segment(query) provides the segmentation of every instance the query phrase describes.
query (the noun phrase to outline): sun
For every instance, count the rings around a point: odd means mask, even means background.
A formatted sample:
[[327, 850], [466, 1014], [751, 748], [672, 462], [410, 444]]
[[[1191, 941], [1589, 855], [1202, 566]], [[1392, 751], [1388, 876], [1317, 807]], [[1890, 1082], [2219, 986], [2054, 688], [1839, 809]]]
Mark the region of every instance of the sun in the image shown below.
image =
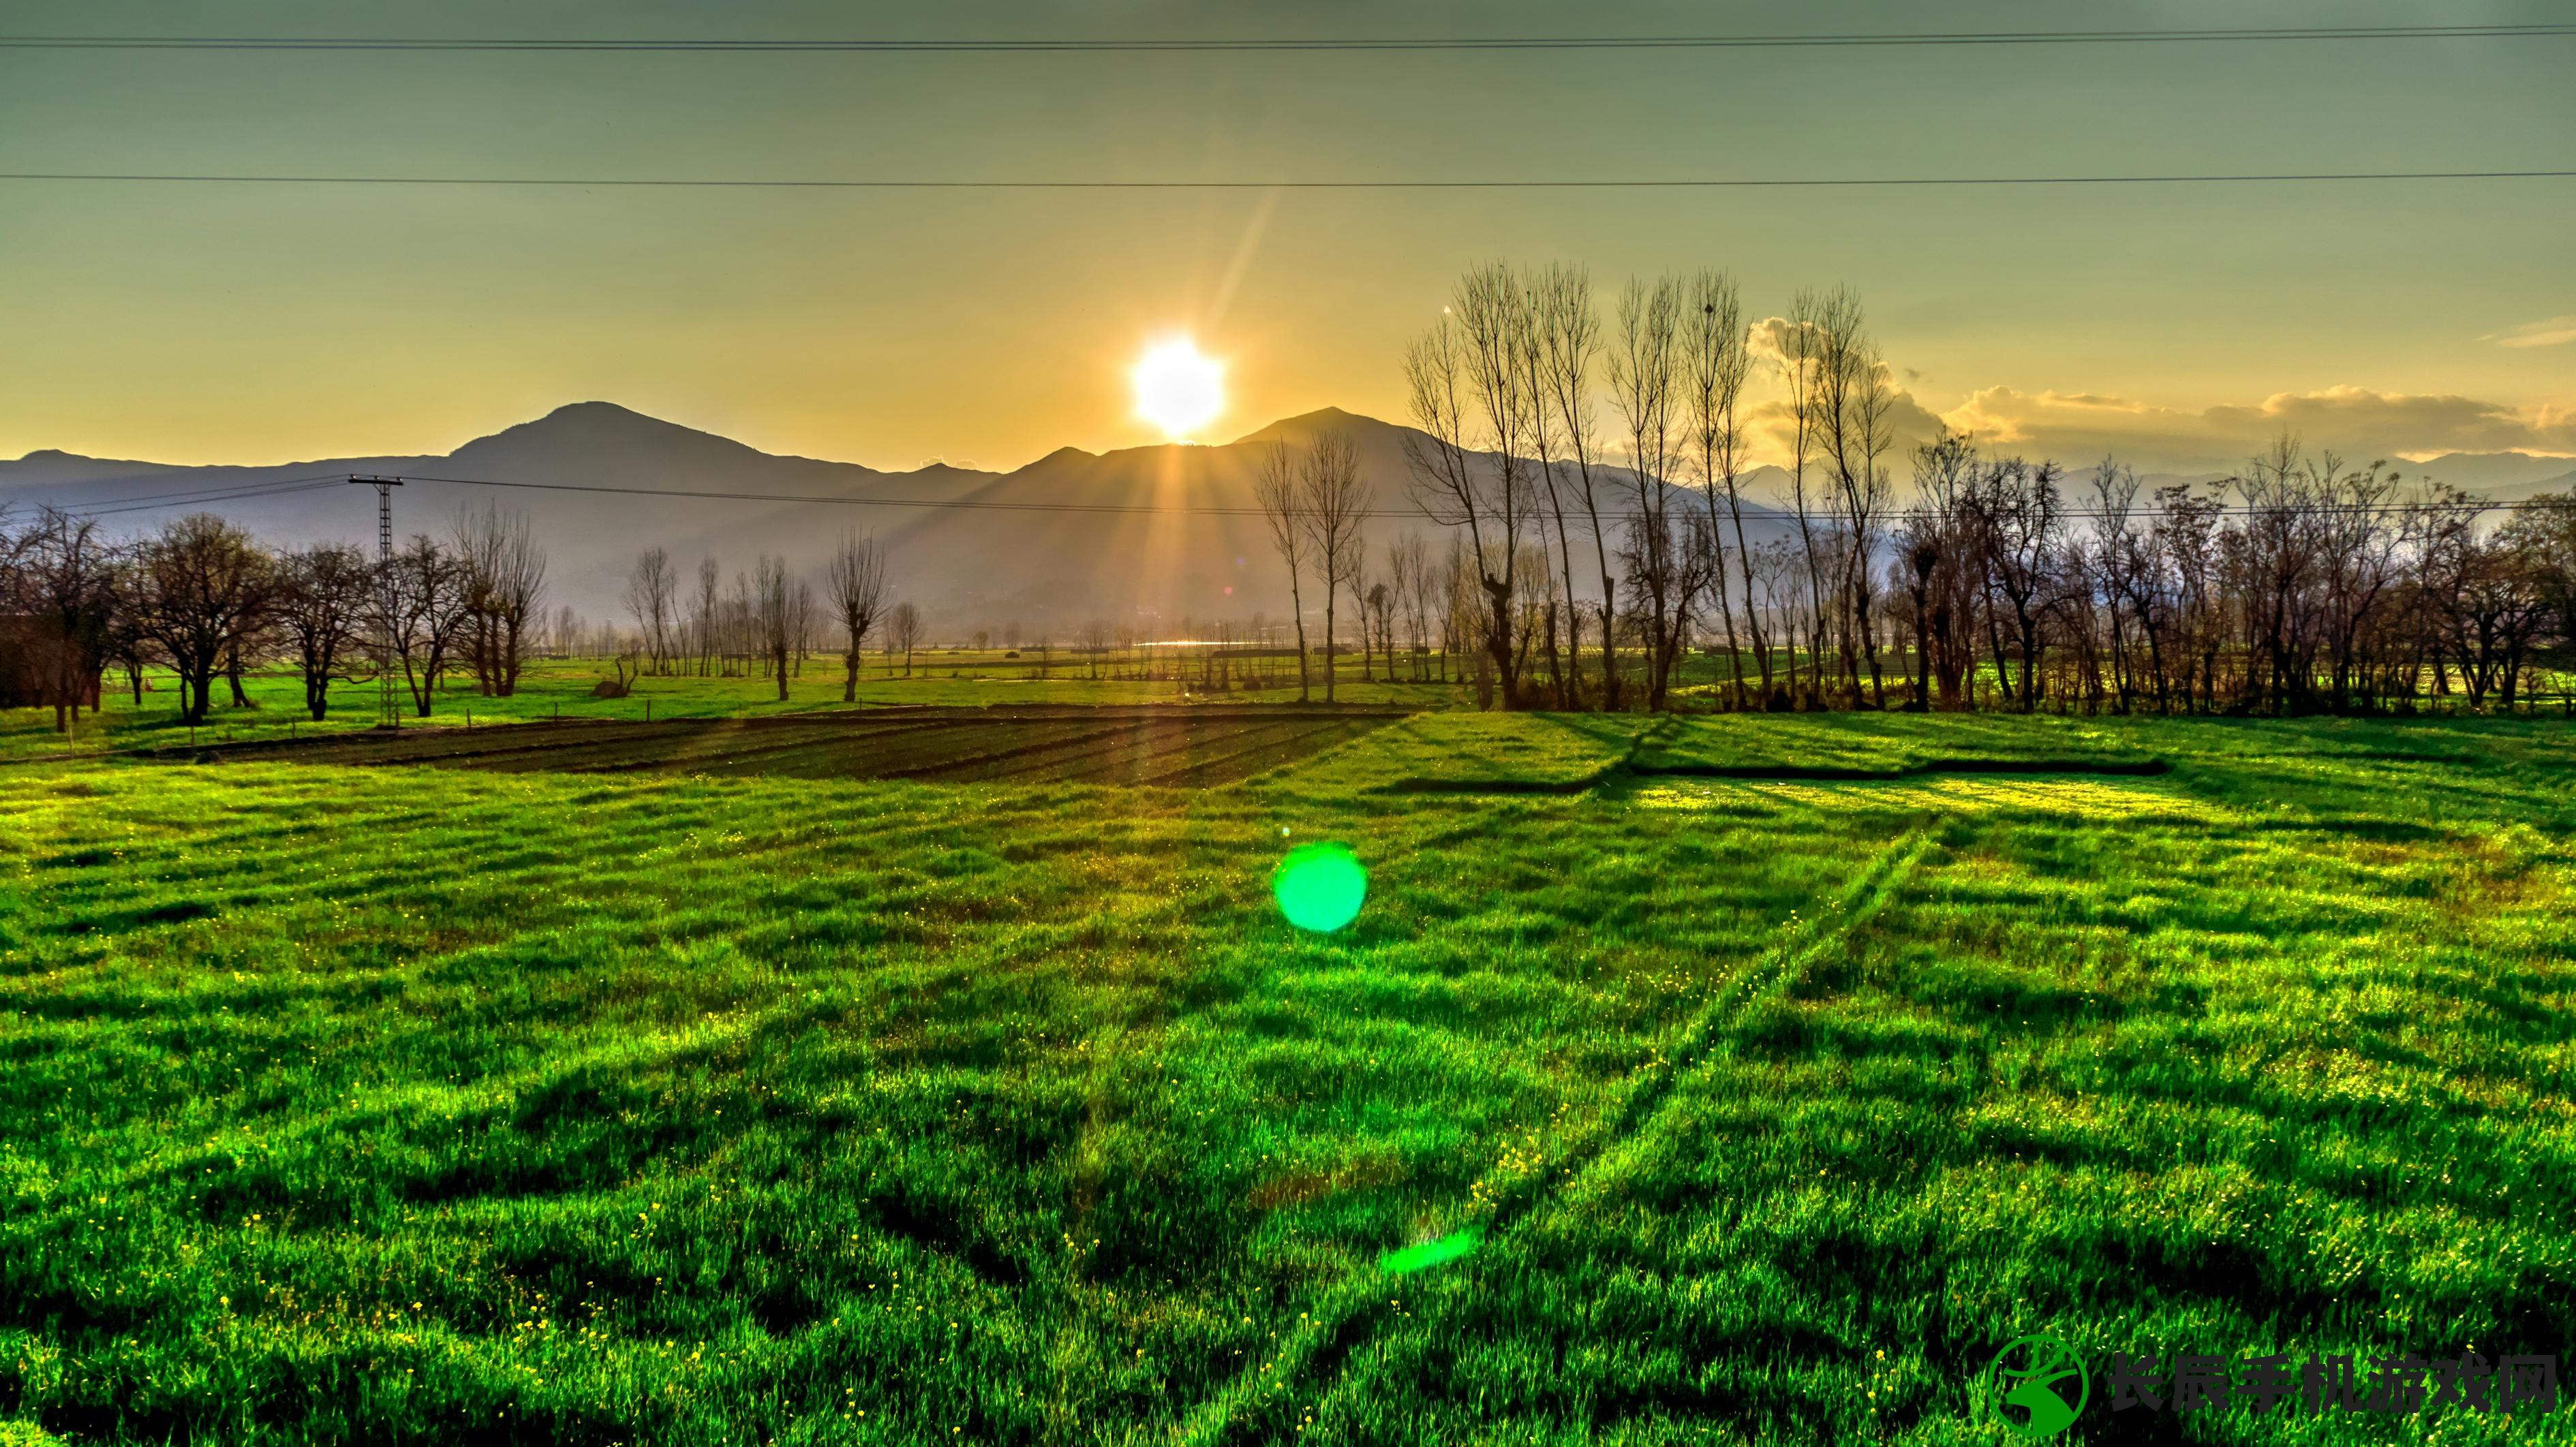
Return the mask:
[[1138, 416], [1162, 429], [1170, 438], [1182, 439], [1223, 411], [1223, 364], [1204, 356], [1189, 337], [1167, 340], [1151, 347], [1138, 362], [1132, 374]]

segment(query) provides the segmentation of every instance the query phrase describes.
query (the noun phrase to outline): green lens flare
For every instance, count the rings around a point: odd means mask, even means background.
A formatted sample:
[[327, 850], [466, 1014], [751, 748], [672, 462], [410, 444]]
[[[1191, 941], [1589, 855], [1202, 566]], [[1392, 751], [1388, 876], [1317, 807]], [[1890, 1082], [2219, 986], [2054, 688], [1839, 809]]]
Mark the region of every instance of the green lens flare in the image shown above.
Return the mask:
[[1391, 1273], [1402, 1274], [1445, 1264], [1470, 1254], [1482, 1240], [1482, 1227], [1472, 1225], [1447, 1236], [1381, 1255], [1381, 1268]]
[[1338, 843], [1320, 842], [1302, 845], [1290, 851], [1279, 865], [1273, 880], [1274, 893], [1286, 919], [1300, 929], [1324, 933], [1334, 932], [1349, 924], [1359, 913], [1366, 895], [1367, 873], [1352, 850]]

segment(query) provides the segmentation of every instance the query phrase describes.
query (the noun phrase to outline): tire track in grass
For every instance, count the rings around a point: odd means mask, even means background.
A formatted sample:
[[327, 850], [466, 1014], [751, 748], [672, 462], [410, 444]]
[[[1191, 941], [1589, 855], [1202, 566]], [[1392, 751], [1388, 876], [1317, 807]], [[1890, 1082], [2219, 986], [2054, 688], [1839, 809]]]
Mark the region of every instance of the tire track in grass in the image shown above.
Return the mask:
[[[1871, 859], [1829, 909], [1789, 926], [1781, 939], [1717, 991], [1641, 1071], [1614, 1117], [1542, 1167], [1495, 1194], [1495, 1204], [1482, 1225], [1484, 1246], [1491, 1247], [1616, 1146], [1637, 1137], [1670, 1096], [1676, 1080], [1703, 1060], [1713, 1044], [1753, 1003], [1789, 988], [1818, 960], [1883, 910], [1931, 848], [1934, 828], [1929, 821], [1913, 828]], [[1373, 1335], [1388, 1304], [1384, 1272], [1372, 1266], [1357, 1270], [1327, 1293], [1268, 1361], [1254, 1364], [1190, 1415], [1174, 1436], [1185, 1447], [1219, 1447], [1237, 1439], [1237, 1417], [1255, 1398], [1301, 1378], [1328, 1378]], [[1309, 1389], [1319, 1401], [1330, 1389], [1326, 1382]]]

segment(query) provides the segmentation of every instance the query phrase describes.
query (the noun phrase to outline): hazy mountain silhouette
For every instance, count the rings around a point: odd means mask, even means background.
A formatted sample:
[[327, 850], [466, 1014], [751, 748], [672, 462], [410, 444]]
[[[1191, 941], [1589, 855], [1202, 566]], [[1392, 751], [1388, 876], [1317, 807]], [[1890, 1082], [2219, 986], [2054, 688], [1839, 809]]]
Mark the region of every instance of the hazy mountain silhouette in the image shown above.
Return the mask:
[[2502, 501], [2515, 501], [2576, 486], [2576, 459], [2508, 451], [2496, 453], [2450, 453], [2418, 463], [2395, 463], [2410, 482], [2421, 475]]
[[[42, 451], [0, 465], [0, 504], [98, 510], [115, 533], [142, 532], [193, 509], [221, 512], [277, 543], [374, 538], [374, 497], [368, 488], [326, 486], [272, 498], [222, 499], [221, 490], [355, 471], [417, 477], [396, 495], [397, 532], [448, 533], [461, 509], [494, 501], [526, 512], [550, 554], [549, 597], [596, 618], [620, 617], [623, 581], [639, 550], [661, 545], [690, 578], [704, 556], [717, 558], [727, 584], [766, 551], [812, 573], [843, 529], [871, 530], [891, 550], [896, 586], [945, 631], [1017, 622], [1064, 636], [1093, 616], [1170, 633], [1184, 621], [1285, 613], [1288, 587], [1259, 515], [1173, 511], [1186, 508], [1254, 508], [1252, 481], [1260, 452], [1276, 439], [1300, 445], [1327, 429], [1350, 434], [1375, 492], [1372, 544], [1415, 529], [1445, 547], [1445, 537], [1409, 504], [1404, 426], [1333, 408], [1278, 420], [1223, 445], [1164, 445], [1093, 454], [1067, 446], [1008, 473], [932, 465], [903, 473], [764, 451], [596, 400], [569, 405], [441, 454], [336, 458], [258, 467], [193, 467]], [[2576, 486], [2566, 458], [2461, 453], [2403, 467], [2409, 479], [2425, 474], [2508, 499]], [[710, 493], [686, 498], [487, 487], [430, 478]], [[1784, 473], [1764, 467], [1748, 481], [1750, 497], [1777, 498]], [[1578, 583], [1590, 544], [1578, 531]], [[1757, 535], [1779, 535], [1769, 509]], [[963, 502], [971, 509], [893, 505]]]
[[[374, 496], [366, 487], [329, 487], [253, 500], [185, 496], [347, 471], [414, 477], [396, 496], [396, 532], [448, 532], [461, 508], [495, 501], [527, 513], [550, 555], [549, 597], [597, 618], [620, 616], [623, 579], [640, 549], [661, 545], [692, 579], [701, 557], [717, 558], [727, 584], [764, 552], [783, 554], [796, 569], [814, 571], [843, 529], [871, 530], [890, 550], [898, 590], [950, 630], [1009, 623], [1065, 635], [1093, 616], [1170, 632], [1184, 620], [1285, 613], [1287, 586], [1260, 516], [1179, 512], [1177, 508], [1252, 508], [1256, 457], [1274, 439], [1300, 444], [1329, 429], [1352, 435], [1376, 498], [1366, 530], [1377, 545], [1409, 529], [1446, 541], [1408, 502], [1403, 427], [1335, 408], [1279, 420], [1223, 446], [1163, 445], [1092, 454], [1069, 446], [1007, 473], [933, 465], [899, 474], [848, 463], [774, 454], [604, 402], [582, 402], [469, 442], [447, 454], [324, 459], [262, 467], [192, 467], [41, 452], [0, 465], [0, 502], [97, 510], [111, 531], [140, 532], [193, 509], [221, 512], [276, 543], [373, 539]], [[467, 480], [710, 493], [688, 498], [472, 486]], [[971, 509], [864, 504], [972, 502]]]

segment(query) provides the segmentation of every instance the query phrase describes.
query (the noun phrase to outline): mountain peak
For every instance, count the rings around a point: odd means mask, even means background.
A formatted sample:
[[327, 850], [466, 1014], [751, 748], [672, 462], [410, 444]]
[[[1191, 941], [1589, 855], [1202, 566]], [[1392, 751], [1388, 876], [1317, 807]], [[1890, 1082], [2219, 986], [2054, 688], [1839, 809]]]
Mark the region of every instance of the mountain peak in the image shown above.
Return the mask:
[[1278, 440], [1302, 440], [1323, 432], [1334, 431], [1356, 432], [1373, 429], [1390, 429], [1391, 425], [1379, 419], [1352, 413], [1335, 406], [1327, 406], [1307, 413], [1278, 419], [1263, 427], [1236, 438], [1235, 443]]
[[539, 418], [515, 428], [505, 429], [505, 433], [529, 428], [602, 430], [634, 433], [668, 438], [679, 436], [709, 438], [730, 443], [731, 439], [652, 416], [619, 404], [602, 400], [588, 400], [561, 405]]
[[1081, 448], [1069, 444], [1059, 447], [1026, 466], [1031, 468], [1053, 464], [1086, 462], [1096, 460], [1098, 456]]
[[593, 400], [561, 405], [544, 416], [468, 442], [449, 456], [457, 459], [540, 460], [573, 456], [591, 462], [644, 453], [665, 461], [683, 457], [703, 462], [740, 460], [768, 455], [728, 438], [644, 414], [615, 403]]

